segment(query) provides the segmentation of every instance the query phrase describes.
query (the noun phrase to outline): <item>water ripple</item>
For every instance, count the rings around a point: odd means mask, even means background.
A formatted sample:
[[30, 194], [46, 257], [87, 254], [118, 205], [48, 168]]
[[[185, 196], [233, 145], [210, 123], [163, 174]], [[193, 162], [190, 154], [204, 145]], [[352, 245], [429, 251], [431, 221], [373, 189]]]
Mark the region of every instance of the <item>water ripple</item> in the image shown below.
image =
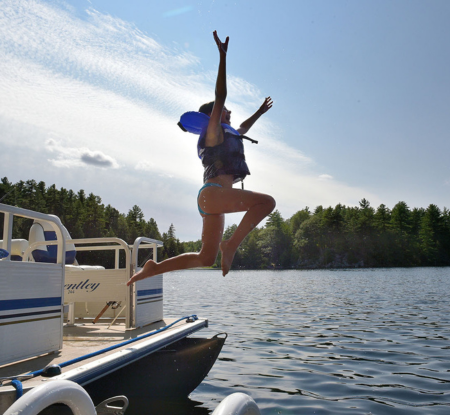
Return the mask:
[[[218, 271], [186, 271], [165, 275], [165, 314], [174, 316], [195, 313], [209, 318], [211, 332], [227, 331], [229, 336], [219, 359], [204, 383], [192, 394], [190, 404], [180, 413], [198, 415], [211, 412], [224, 397], [233, 392], [241, 391], [250, 395], [256, 400], [264, 415], [317, 414], [450, 414], [450, 277], [450, 268], [295, 271], [233, 271], [224, 279]], [[174, 415], [173, 408], [167, 413]]]

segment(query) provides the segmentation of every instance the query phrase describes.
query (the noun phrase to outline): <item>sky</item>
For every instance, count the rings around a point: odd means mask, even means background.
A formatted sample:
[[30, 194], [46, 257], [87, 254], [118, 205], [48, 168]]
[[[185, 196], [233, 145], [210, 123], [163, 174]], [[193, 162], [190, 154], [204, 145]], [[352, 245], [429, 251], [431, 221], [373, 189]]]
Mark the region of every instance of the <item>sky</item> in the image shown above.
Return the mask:
[[[34, 179], [57, 187], [93, 193], [125, 214], [136, 204], [142, 209], [146, 220], [154, 218], [163, 233], [173, 224], [180, 241], [200, 239], [202, 222], [195, 201], [202, 182], [203, 169], [196, 153], [197, 136], [182, 132], [177, 125], [180, 115], [214, 99], [214, 91], [219, 55], [211, 33], [216, 29], [220, 38], [230, 37], [227, 60], [228, 92], [226, 107], [232, 110], [231, 123], [236, 128], [256, 110], [269, 95], [275, 104], [247, 133], [260, 144], [245, 143], [246, 157], [251, 173], [245, 180], [245, 189], [271, 194], [285, 220], [304, 207], [345, 205], [354, 206], [365, 197], [375, 209], [382, 203], [391, 208], [400, 200], [412, 207], [427, 207], [430, 203], [449, 208], [450, 59], [450, 3], [446, 0], [240, 0], [162, 0], [51, 0], [0, 0], [0, 175], [12, 182]], [[226, 225], [238, 222], [243, 214], [228, 215]]]

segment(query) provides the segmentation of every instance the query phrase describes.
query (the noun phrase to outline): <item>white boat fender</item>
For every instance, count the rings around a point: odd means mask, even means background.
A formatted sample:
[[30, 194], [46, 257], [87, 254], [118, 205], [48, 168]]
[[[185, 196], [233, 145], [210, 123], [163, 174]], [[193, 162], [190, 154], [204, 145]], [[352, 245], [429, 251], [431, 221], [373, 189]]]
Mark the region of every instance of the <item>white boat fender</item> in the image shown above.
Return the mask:
[[[129, 404], [128, 399], [124, 396], [118, 396], [107, 399], [95, 407], [89, 395], [84, 388], [74, 382], [66, 380], [55, 380], [43, 384], [32, 389], [15, 402], [3, 415], [37, 415], [46, 408], [54, 404], [59, 403], [67, 405], [71, 410], [74, 415], [103, 415], [107, 414], [120, 415], [124, 414]], [[119, 401], [123, 404], [121, 407], [109, 405]]]
[[251, 397], [246, 394], [238, 392], [239, 393], [234, 393], [225, 398], [214, 411], [211, 415], [262, 415], [256, 403]]
[[5, 415], [36, 415], [46, 408], [56, 403], [61, 403], [67, 405], [72, 411], [74, 415], [96, 415], [96, 411], [93, 403], [87, 392], [79, 385], [74, 382], [66, 380], [55, 380], [36, 387], [25, 394], [6, 410]]

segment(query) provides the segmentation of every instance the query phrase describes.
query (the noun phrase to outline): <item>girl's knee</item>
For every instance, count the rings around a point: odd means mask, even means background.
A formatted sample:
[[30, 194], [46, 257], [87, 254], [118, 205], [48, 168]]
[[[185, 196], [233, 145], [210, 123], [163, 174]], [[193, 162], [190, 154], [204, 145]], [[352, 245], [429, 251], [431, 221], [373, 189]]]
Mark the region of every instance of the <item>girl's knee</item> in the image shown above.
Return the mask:
[[276, 205], [276, 201], [275, 200], [272, 196], [268, 195], [266, 195], [266, 198], [265, 203], [270, 211], [271, 212], [275, 209]]

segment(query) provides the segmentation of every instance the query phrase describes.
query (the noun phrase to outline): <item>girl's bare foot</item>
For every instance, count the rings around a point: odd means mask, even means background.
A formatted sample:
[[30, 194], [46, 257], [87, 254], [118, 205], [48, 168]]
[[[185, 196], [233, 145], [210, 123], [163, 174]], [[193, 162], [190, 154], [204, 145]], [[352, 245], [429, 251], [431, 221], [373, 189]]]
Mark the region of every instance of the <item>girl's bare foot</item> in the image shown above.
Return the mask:
[[233, 261], [236, 250], [231, 246], [230, 245], [228, 240], [227, 240], [220, 242], [221, 258], [221, 266], [223, 274], [223, 276], [226, 276], [230, 269]]
[[127, 282], [127, 286], [128, 286], [140, 280], [151, 277], [155, 275], [156, 275], [156, 263], [152, 260], [148, 260], [140, 271], [133, 275], [131, 279]]

